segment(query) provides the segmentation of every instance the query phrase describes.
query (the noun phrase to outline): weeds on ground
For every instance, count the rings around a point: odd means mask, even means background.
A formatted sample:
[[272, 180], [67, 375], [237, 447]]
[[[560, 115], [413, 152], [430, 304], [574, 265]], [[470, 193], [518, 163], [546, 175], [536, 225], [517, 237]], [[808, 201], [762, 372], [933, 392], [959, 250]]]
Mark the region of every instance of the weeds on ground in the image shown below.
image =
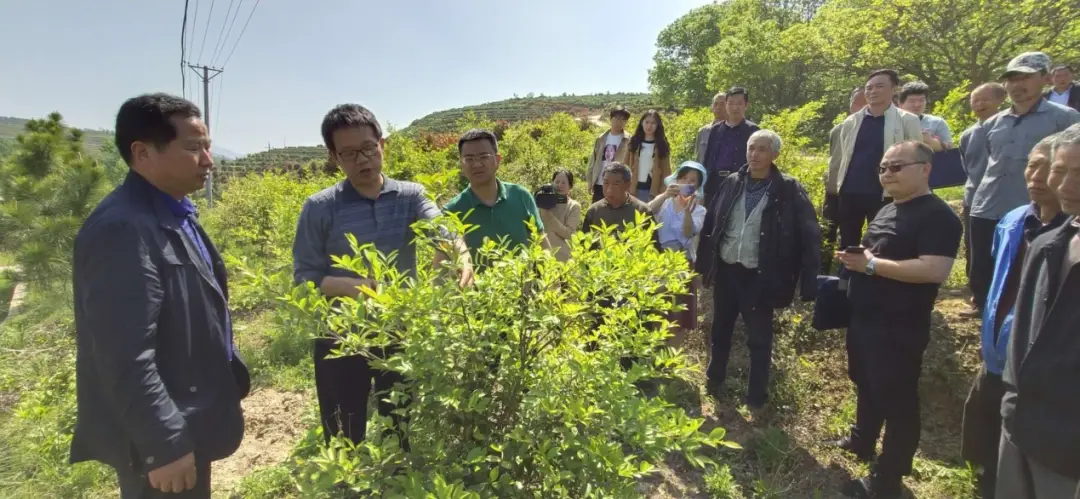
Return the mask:
[[725, 465], [711, 470], [705, 474], [704, 479], [707, 492], [715, 499], [744, 499], [743, 491], [732, 475], [728, 465]]
[[10, 318], [0, 330], [0, 447], [6, 450], [0, 454], [0, 497], [20, 498], [25, 497], [100, 498], [116, 494], [115, 474], [111, 468], [97, 463], [86, 463], [73, 466], [68, 464], [71, 437], [75, 421], [75, 354], [73, 320], [69, 306], [31, 288], [23, 313]]

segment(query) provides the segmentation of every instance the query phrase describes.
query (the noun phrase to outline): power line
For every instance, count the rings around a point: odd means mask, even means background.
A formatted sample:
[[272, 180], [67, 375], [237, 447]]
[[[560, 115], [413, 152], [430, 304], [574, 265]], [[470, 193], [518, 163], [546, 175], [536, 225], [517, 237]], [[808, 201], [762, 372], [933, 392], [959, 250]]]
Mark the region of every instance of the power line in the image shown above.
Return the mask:
[[216, 0], [212, 0], [209, 12], [207, 17], [207, 21], [204, 28], [204, 31], [199, 54], [197, 60], [202, 61], [202, 56], [205, 46], [207, 33], [209, 30], [210, 23], [212, 19], [212, 15], [214, 7]]
[[226, 25], [229, 24], [229, 18], [232, 12], [232, 7], [236, 0], [231, 0], [226, 12], [226, 16], [221, 25], [221, 28], [219, 32], [219, 36], [210, 57], [211, 65], [213, 65], [213, 61], [217, 56], [223, 44]]
[[251, 11], [244, 25], [229, 54], [226, 58], [224, 63], [220, 66], [223, 68], [227, 65], [236, 49], [243, 36], [250, 21], [261, 0], [257, 0]]
[[185, 43], [185, 39], [187, 28], [187, 15], [190, 0], [185, 0], [184, 12], [183, 16], [180, 46], [181, 50], [181, 59], [180, 63], [182, 78], [182, 92], [185, 99], [186, 97], [186, 92]]
[[198, 17], [199, 5], [199, 0], [195, 0], [195, 6], [194, 15], [192, 19], [192, 27], [191, 34], [188, 40], [188, 45], [186, 51], [188, 53], [192, 53], [193, 45], [197, 30]]
[[219, 48], [213, 56], [211, 65], [216, 65], [218, 58], [222, 55], [227, 44], [228, 38], [229, 38], [237, 20], [240, 9], [241, 10], [244, 0], [240, 0], [232, 20]]

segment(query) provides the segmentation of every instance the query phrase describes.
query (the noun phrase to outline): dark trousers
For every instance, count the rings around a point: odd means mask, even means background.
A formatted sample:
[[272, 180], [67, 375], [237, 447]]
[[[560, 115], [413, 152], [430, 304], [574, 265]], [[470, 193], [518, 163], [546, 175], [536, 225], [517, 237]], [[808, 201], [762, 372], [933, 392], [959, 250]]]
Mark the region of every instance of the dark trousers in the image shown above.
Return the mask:
[[970, 266], [969, 285], [974, 297], [975, 304], [980, 310], [985, 305], [994, 269], [994, 263], [992, 251], [993, 237], [998, 220], [994, 220], [970, 216], [970, 230]]
[[714, 316], [711, 332], [711, 357], [706, 374], [711, 382], [722, 384], [726, 376], [736, 318], [741, 315], [743, 319], [750, 358], [750, 371], [747, 402], [751, 407], [762, 407], [766, 401], [771, 360], [773, 333], [773, 308], [764, 300], [757, 270], [719, 262], [714, 283]]
[[602, 185], [593, 185], [593, 193], [592, 202], [594, 203], [599, 201], [604, 198], [603, 189]]
[[977, 375], [965, 403], [963, 416], [961, 456], [967, 461], [984, 468], [978, 482], [981, 499], [994, 499], [996, 476], [1002, 421], [1000, 413], [1004, 389], [1001, 376], [987, 372], [984, 364]]
[[971, 224], [970, 207], [966, 206], [963, 206], [962, 211], [962, 219], [964, 227], [963, 239], [965, 262], [965, 276], [970, 284], [971, 266], [971, 253], [970, 228]]
[[845, 194], [841, 193], [838, 198], [838, 207], [836, 218], [839, 229], [840, 244], [842, 248], [861, 245], [864, 224], [871, 222], [883, 206], [888, 204], [880, 195], [872, 194]]
[[[403, 380], [399, 373], [376, 369], [370, 366], [366, 358], [360, 355], [328, 359], [324, 358], [336, 347], [336, 341], [328, 339], [316, 339], [314, 347], [314, 365], [316, 389], [320, 415], [326, 441], [340, 433], [355, 443], [364, 441], [368, 416], [368, 399], [374, 382], [375, 392], [379, 395], [378, 411], [380, 415], [393, 417], [396, 429], [403, 419], [390, 413], [397, 406], [383, 400], [385, 393], [389, 391], [395, 383]], [[407, 441], [402, 438], [402, 447], [407, 449]]]
[[921, 326], [905, 325], [902, 319], [854, 313], [847, 334], [848, 372], [857, 389], [857, 414], [851, 437], [858, 453], [872, 454], [884, 425], [885, 431], [881, 454], [874, 470], [884, 478], [897, 480], [911, 472], [913, 459], [920, 439], [920, 415], [918, 389], [922, 358], [927, 344], [929, 325]]
[[836, 249], [836, 244], [839, 231], [839, 226], [837, 222], [837, 214], [839, 207], [839, 196], [836, 194], [830, 194], [826, 193], [822, 209], [822, 217], [826, 224], [825, 228], [822, 232], [823, 242], [821, 256], [821, 265], [820, 274], [825, 275], [831, 275], [834, 259], [833, 251]]
[[150, 486], [147, 472], [136, 464], [135, 468], [117, 469], [117, 473], [121, 499], [211, 499], [211, 462], [202, 462], [196, 458], [196, 483], [194, 488], [180, 493], [165, 493]]

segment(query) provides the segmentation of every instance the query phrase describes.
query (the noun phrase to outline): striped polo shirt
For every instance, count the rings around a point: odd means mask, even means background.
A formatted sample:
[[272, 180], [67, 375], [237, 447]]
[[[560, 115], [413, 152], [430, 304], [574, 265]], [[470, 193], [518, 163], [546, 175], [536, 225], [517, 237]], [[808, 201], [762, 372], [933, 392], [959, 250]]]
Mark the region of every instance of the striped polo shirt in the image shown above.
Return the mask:
[[309, 197], [305, 202], [299, 219], [293, 247], [294, 279], [295, 283], [312, 282], [318, 286], [325, 276], [358, 277], [355, 273], [334, 267], [332, 256], [351, 255], [352, 251], [346, 234], [352, 234], [360, 245], [371, 242], [382, 254], [397, 252], [395, 266], [401, 272], [414, 277], [417, 263], [412, 224], [417, 221], [435, 218], [441, 213], [436, 204], [426, 197], [424, 189], [420, 184], [392, 179], [384, 176], [384, 183], [377, 199], [364, 198], [346, 179]]

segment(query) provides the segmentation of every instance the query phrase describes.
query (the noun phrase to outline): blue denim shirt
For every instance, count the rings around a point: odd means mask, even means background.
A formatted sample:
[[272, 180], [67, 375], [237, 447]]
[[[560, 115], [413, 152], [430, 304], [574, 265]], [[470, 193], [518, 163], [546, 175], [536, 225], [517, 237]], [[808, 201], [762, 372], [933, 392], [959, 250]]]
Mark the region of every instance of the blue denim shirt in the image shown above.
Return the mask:
[[998, 306], [1005, 290], [1007, 281], [1011, 272], [1021, 270], [1015, 264], [1016, 256], [1024, 239], [1029, 243], [1037, 236], [1062, 225], [1069, 217], [1063, 213], [1059, 213], [1055, 218], [1045, 225], [1039, 219], [1036, 205], [1032, 203], [1015, 209], [1006, 214], [996, 226], [992, 249], [995, 263], [993, 276], [983, 315], [981, 335], [982, 341], [982, 354], [987, 371], [1000, 376], [1005, 366], [1008, 344], [1012, 326], [1015, 306], [1009, 310], [1001, 322], [1000, 330], [995, 334], [994, 328], [997, 322]]

